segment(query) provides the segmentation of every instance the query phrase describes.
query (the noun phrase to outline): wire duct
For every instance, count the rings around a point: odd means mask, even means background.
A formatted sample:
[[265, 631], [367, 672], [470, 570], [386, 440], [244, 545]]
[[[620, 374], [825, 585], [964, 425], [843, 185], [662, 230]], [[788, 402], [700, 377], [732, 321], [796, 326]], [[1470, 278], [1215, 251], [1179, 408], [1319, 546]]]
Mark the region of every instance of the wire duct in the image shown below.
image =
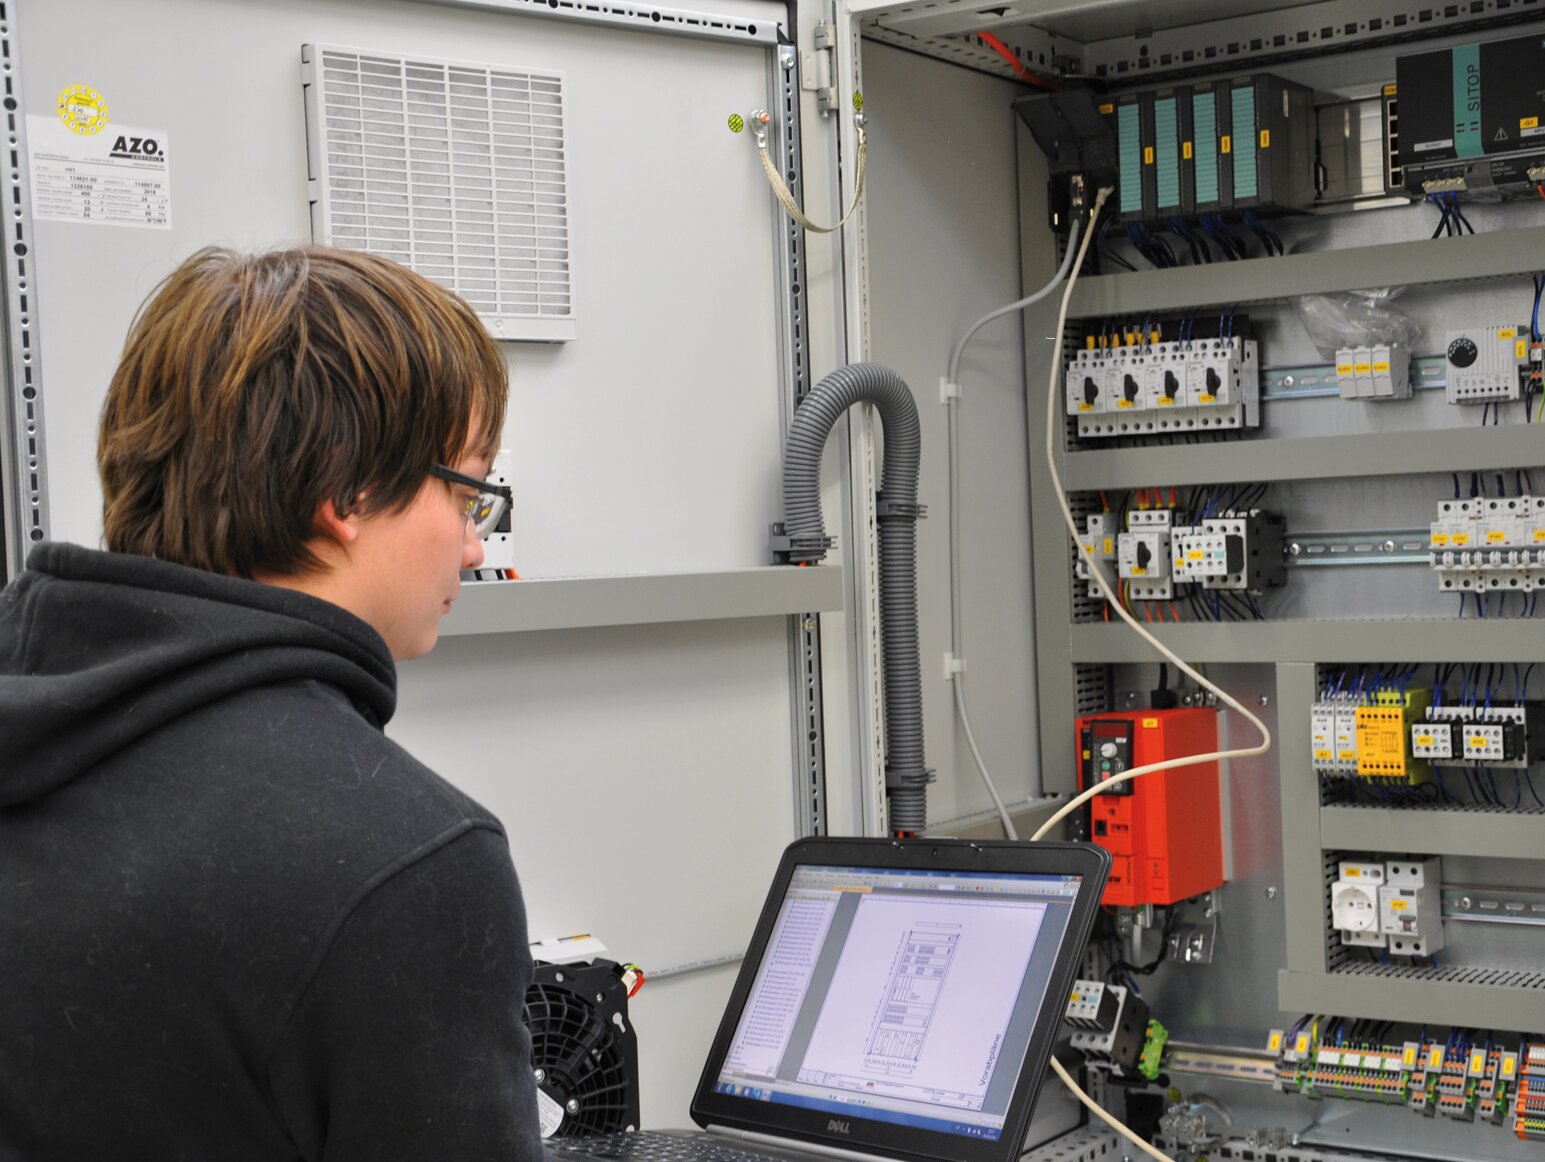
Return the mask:
[[900, 833], [920, 833], [926, 826], [926, 787], [933, 775], [925, 766], [918, 637], [916, 570], [916, 523], [924, 511], [916, 504], [921, 446], [919, 416], [909, 387], [895, 372], [879, 364], [855, 363], [824, 377], [800, 404], [790, 427], [785, 456], [783, 483], [786, 533], [795, 549], [788, 557], [793, 564], [819, 561], [824, 555], [825, 532], [820, 503], [820, 464], [824, 447], [837, 421], [855, 403], [870, 403], [877, 408], [884, 429], [883, 482], [878, 496], [880, 601], [887, 750], [886, 775], [891, 830]]

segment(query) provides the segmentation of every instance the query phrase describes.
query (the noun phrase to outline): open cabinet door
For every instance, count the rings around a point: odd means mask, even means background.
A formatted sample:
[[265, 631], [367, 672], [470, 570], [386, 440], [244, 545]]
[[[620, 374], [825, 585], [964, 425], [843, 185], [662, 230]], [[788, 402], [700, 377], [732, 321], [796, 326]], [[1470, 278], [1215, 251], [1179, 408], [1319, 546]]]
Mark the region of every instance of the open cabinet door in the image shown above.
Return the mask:
[[[4, 4], [5, 114], [12, 137], [5, 293], [11, 317], [4, 464], [8, 569], [39, 539], [99, 543], [101, 497], [94, 468], [97, 416], [125, 334], [141, 302], [184, 257], [209, 244], [256, 251], [332, 238], [427, 268], [449, 255], [469, 296], [521, 227], [521, 182], [485, 159], [528, 148], [498, 115], [515, 110], [505, 79], [561, 80], [562, 140], [541, 146], [561, 159], [566, 228], [565, 295], [534, 342], [505, 342], [512, 384], [505, 440], [516, 502], [508, 552], [523, 581], [468, 581], [435, 654], [402, 668], [393, 737], [504, 820], [527, 897], [533, 939], [588, 931], [656, 978], [635, 1002], [646, 1125], [683, 1124], [699, 1063], [779, 853], [794, 836], [827, 830], [823, 659], [845, 688], [845, 651], [824, 649], [820, 623], [848, 601], [841, 561], [808, 570], [771, 569], [767, 529], [781, 517], [781, 456], [789, 415], [812, 377], [810, 324], [802, 242], [773, 198], [744, 122], [766, 108], [778, 167], [800, 188], [800, 69], [782, 4], [718, 0], [681, 10], [661, 5], [311, 0], [82, 0], [78, 4]], [[394, 162], [471, 183], [441, 202], [453, 222], [406, 220], [404, 178], [381, 174]], [[157, 149], [155, 173], [113, 155], [118, 135]], [[101, 116], [82, 134], [59, 113], [88, 100]], [[326, 159], [320, 138], [354, 146], [367, 173], [349, 173], [347, 150]], [[492, 215], [495, 239], [469, 244], [463, 225]], [[366, 185], [363, 227], [344, 196], [349, 181]], [[307, 76], [334, 100], [314, 107], [308, 148]], [[453, 163], [427, 157], [449, 140], [470, 150]]]

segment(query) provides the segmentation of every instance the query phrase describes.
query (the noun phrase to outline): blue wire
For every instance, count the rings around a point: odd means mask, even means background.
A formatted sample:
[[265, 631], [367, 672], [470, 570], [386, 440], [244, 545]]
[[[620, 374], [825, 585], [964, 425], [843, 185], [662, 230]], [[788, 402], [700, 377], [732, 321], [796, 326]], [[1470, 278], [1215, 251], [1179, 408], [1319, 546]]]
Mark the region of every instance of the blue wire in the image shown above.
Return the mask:
[[1545, 808], [1545, 801], [1542, 801], [1532, 781], [1532, 776], [1527, 769], [1523, 769], [1521, 772], [1528, 785], [1531, 795], [1540, 807]]

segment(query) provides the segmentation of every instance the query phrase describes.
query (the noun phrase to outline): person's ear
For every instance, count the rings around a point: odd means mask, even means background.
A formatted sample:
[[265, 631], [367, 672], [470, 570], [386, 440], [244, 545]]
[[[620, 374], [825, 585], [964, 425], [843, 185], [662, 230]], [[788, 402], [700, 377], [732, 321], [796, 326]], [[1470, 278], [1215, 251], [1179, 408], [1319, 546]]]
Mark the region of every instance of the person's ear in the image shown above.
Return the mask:
[[314, 523], [315, 530], [318, 535], [331, 540], [342, 547], [346, 547], [357, 541], [360, 535], [357, 508], [346, 515], [341, 514], [336, 503], [330, 498], [322, 501], [318, 508]]

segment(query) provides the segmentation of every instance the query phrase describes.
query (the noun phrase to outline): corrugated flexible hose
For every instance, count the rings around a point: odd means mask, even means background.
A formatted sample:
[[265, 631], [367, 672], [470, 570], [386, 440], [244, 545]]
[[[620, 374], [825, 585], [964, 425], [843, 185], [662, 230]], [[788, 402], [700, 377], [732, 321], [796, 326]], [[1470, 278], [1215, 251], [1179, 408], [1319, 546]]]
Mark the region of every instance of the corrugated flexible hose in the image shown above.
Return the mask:
[[[870, 403], [877, 408], [884, 429], [883, 481], [877, 501], [879, 527], [881, 615], [887, 751], [886, 774], [891, 831], [920, 833], [926, 825], [926, 787], [933, 777], [925, 765], [917, 618], [916, 553], [917, 492], [921, 445], [919, 418], [910, 388], [893, 370], [878, 364], [858, 363], [836, 370], [822, 379], [800, 404], [790, 428], [784, 466], [785, 530], [791, 539], [813, 538], [818, 542], [825, 534], [820, 502], [820, 464], [824, 447], [837, 421], [855, 403]], [[824, 548], [791, 554], [792, 561], [819, 561], [824, 555]]]

